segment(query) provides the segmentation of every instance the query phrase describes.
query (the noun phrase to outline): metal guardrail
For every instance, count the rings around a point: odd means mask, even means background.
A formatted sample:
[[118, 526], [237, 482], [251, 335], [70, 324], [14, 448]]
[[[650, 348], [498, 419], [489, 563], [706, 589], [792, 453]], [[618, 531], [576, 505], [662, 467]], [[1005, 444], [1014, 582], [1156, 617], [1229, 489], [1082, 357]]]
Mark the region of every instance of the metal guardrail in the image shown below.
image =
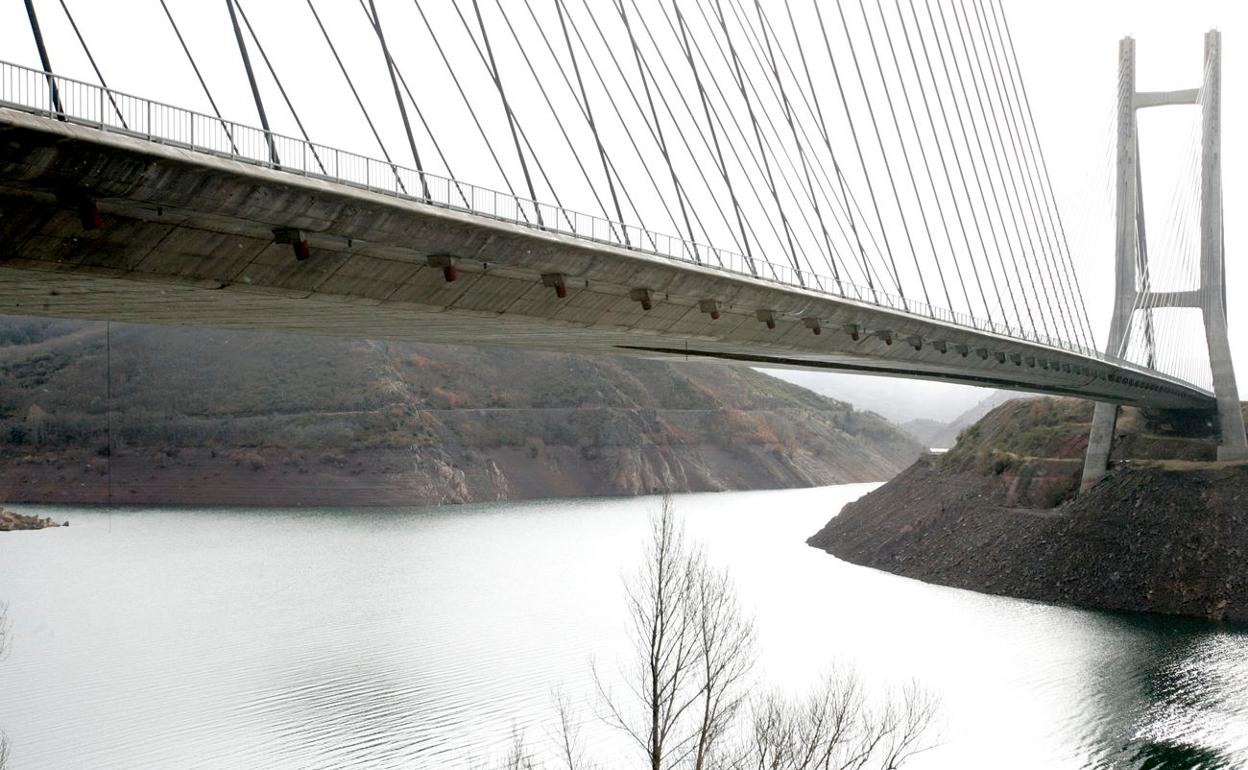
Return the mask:
[[1192, 384], [1107, 355], [1077, 343], [1002, 324], [850, 282], [718, 248], [380, 160], [264, 130], [0, 60], [0, 105], [116, 133], [410, 200], [731, 273], [788, 287], [886, 308], [966, 328], [1035, 343], [1145, 372], [1191, 388]]

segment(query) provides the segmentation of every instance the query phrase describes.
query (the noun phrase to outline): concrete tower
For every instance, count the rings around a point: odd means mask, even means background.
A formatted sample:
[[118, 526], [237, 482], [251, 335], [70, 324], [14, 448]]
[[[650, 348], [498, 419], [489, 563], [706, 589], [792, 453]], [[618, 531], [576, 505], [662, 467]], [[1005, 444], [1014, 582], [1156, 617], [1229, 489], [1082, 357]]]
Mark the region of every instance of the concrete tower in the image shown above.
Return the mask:
[[[1204, 79], [1200, 88], [1165, 92], [1138, 92], [1135, 83], [1135, 43], [1131, 37], [1120, 41], [1120, 72], [1118, 102], [1115, 299], [1106, 353], [1114, 356], [1123, 350], [1131, 332], [1133, 314], [1143, 308], [1198, 308], [1202, 314], [1217, 406], [1219, 433], [1218, 459], [1248, 459], [1248, 445], [1230, 353], [1227, 331], [1221, 164], [1221, 34], [1215, 30], [1206, 33]], [[1137, 110], [1168, 105], [1197, 105], [1202, 110], [1200, 200], [1200, 285], [1192, 290], [1154, 291], [1149, 283], [1144, 211], [1141, 200]], [[1083, 487], [1089, 487], [1106, 474], [1119, 407], [1115, 404], [1096, 403], [1083, 476]]]

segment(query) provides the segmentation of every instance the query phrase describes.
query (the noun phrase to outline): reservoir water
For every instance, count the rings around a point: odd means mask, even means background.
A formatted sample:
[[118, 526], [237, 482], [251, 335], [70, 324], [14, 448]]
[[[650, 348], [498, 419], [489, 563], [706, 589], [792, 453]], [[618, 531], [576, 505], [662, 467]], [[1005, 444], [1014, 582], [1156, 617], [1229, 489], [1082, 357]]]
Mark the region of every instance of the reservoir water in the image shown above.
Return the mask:
[[[550, 736], [556, 689], [578, 708], [586, 740], [602, 767], [632, 767], [623, 739], [596, 719], [593, 669], [610, 685], [625, 660], [622, 576], [638, 562], [656, 498], [525, 502], [401, 510], [113, 509], [16, 506], [71, 521], [70, 528], [0, 535], [0, 602], [8, 602], [13, 649], [0, 664], [0, 727], [9, 737], [12, 770], [36, 768], [326, 767], [491, 768], [504, 756], [517, 732], [537, 748]], [[678, 496], [676, 510], [715, 563], [729, 566], [743, 603], [756, 617], [760, 643], [759, 686], [799, 693], [831, 668], [853, 669], [872, 691], [917, 681], [940, 699], [939, 744], [909, 765], [915, 768], [1248, 768], [1248, 633], [1241, 629], [1062, 608], [932, 586], [844, 563], [803, 543], [831, 516], [872, 485], [847, 485], [820, 489]]]

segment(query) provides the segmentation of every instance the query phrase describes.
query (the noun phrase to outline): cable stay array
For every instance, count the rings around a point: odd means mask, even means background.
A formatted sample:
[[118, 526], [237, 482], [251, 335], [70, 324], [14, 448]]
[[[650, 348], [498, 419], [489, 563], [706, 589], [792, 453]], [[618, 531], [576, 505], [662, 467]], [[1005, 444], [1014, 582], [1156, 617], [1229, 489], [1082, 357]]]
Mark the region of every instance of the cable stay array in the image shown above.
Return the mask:
[[[214, 13], [212, 3], [147, 0], [151, 17], [134, 21], [167, 40], [166, 79], [182, 78], [179, 94], [202, 102], [215, 125], [202, 128], [238, 154], [240, 126], [260, 121], [269, 165], [332, 178], [343, 174], [334, 146], [373, 157], [398, 194], [472, 210], [484, 187], [506, 192], [517, 219], [536, 227], [578, 229], [580, 211], [605, 223], [598, 238], [630, 248], [661, 252], [675, 244], [681, 258], [715, 267], [738, 265], [757, 277], [964, 324], [1086, 352], [1097, 348], [1010, 26], [1000, 0], [361, 0], [279, 0], [262, 4], [223, 0], [215, 26], [191, 21]], [[58, 60], [87, 62], [82, 78], [100, 83], [128, 52], [92, 38], [86, 0], [25, 0], [42, 72]], [[1143, 232], [1140, 239], [1141, 302], [1157, 301], [1147, 288], [1184, 280], [1198, 262], [1192, 235], [1199, 213], [1199, 180], [1189, 174], [1176, 185], [1160, 247], [1177, 258], [1150, 264]], [[1196, 383], [1208, 380], [1181, 344], [1179, 312], [1146, 305], [1122, 357]], [[112, 120], [127, 129], [134, 118], [109, 90]], [[310, 154], [277, 141], [285, 134], [301, 136]]]

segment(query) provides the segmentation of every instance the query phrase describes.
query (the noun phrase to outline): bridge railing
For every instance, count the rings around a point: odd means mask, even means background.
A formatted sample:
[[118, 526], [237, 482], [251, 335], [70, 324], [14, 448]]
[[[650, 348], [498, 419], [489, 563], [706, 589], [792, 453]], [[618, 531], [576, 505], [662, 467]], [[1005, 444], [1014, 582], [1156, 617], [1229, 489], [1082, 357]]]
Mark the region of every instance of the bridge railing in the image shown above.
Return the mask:
[[1111, 360], [1098, 351], [1067, 340], [973, 316], [862, 285], [727, 250], [422, 171], [116, 91], [92, 84], [0, 61], [0, 105], [103, 130], [377, 192], [636, 251], [912, 314], [959, 326], [1028, 341], [1090, 357]]

